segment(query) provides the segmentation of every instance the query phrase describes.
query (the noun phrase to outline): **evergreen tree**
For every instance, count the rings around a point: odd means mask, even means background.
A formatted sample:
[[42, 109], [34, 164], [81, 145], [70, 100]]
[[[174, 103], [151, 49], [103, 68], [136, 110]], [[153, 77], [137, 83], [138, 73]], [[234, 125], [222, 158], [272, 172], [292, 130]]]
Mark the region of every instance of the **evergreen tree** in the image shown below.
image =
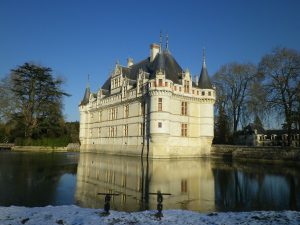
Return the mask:
[[63, 83], [62, 79], [52, 77], [52, 68], [39, 66], [31, 63], [25, 63], [25, 64], [14, 69], [12, 71], [10, 75], [11, 83], [11, 90], [14, 96], [16, 109], [13, 115], [13, 120], [17, 121], [18, 126], [17, 127], [19, 131], [22, 129], [23, 137], [28, 138], [37, 138], [45, 136], [56, 136], [60, 135], [64, 123], [62, 113], [62, 96], [69, 96], [68, 94], [62, 91], [61, 86]]

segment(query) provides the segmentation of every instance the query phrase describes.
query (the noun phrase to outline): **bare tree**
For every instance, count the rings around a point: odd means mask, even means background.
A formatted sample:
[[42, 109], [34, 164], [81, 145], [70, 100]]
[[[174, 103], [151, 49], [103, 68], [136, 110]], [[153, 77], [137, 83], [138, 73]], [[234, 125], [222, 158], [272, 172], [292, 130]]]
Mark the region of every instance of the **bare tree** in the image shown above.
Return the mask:
[[259, 65], [259, 73], [264, 76], [264, 88], [267, 93], [267, 100], [268, 106], [274, 109], [279, 114], [283, 114], [285, 120], [288, 136], [288, 144], [291, 145], [291, 136], [293, 120], [293, 114], [297, 109], [299, 102], [297, 98], [297, 94], [299, 96], [300, 68], [300, 55], [298, 51], [292, 49], [282, 48], [275, 48], [270, 54], [266, 54], [262, 59]]
[[9, 78], [7, 77], [5, 77], [0, 80], [0, 123], [4, 123], [11, 118], [11, 116], [13, 113], [15, 109], [14, 99], [13, 94], [11, 90], [11, 83]]
[[245, 64], [231, 63], [232, 64], [227, 64], [221, 67], [221, 69], [215, 74], [213, 79], [218, 91], [217, 100], [221, 105], [217, 104], [217, 107], [222, 105], [222, 110], [225, 110], [226, 114], [232, 122], [232, 126], [233, 132], [236, 132], [242, 117], [243, 110], [246, 110], [246, 106], [249, 99], [251, 86], [255, 80], [257, 76], [257, 70], [255, 65], [249, 63]]

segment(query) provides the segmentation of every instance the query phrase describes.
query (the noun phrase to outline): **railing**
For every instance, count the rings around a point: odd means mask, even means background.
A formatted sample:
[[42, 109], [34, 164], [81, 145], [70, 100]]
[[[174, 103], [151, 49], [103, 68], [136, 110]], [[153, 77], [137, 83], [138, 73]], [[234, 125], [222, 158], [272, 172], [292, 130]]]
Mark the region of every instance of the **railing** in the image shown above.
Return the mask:
[[[163, 195], [172, 195], [169, 193], [163, 193], [160, 191], [155, 192], [157, 193], [149, 193], [149, 195], [157, 195], [157, 212], [154, 216], [160, 220], [163, 216], [162, 212], [163, 208]], [[118, 193], [97, 193], [97, 195], [101, 195], [105, 196], [104, 211], [102, 214], [102, 216], [107, 216], [111, 213], [109, 211], [110, 209], [110, 204], [111, 196], [117, 196], [120, 194]]]

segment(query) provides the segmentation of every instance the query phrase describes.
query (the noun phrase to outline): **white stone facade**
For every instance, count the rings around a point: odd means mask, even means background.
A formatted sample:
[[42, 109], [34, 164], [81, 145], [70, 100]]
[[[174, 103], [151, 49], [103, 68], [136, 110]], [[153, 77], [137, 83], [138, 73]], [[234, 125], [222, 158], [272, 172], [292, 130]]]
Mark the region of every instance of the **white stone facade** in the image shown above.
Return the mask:
[[[148, 156], [152, 158], [165, 158], [198, 157], [209, 155], [214, 132], [214, 113], [213, 107], [217, 92], [212, 88], [200, 88], [198, 83], [193, 82], [190, 72], [186, 70], [177, 75], [179, 80], [174, 80], [170, 71], [179, 71], [181, 67], [174, 65], [173, 59], [169, 52], [156, 51], [158, 45], [152, 44], [150, 57], [139, 64], [133, 64], [132, 58], [126, 67], [122, 66], [117, 63], [110, 77], [97, 94], [92, 94], [87, 87], [85, 98], [79, 106], [80, 114], [80, 139], [82, 152], [94, 152], [123, 155]], [[143, 65], [154, 66], [150, 73]], [[203, 64], [206, 70], [205, 61]], [[136, 79], [132, 79], [133, 74]], [[137, 71], [135, 76], [134, 71]]]

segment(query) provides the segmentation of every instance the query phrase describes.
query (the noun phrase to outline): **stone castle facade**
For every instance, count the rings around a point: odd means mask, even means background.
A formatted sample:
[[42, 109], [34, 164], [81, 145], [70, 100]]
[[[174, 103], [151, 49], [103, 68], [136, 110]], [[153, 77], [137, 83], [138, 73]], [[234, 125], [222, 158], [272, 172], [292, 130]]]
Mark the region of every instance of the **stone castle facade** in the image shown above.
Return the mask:
[[128, 66], [123, 66], [117, 63], [112, 73], [97, 93], [91, 93], [89, 85], [86, 89], [84, 97], [79, 106], [80, 114], [80, 139], [82, 152], [94, 152], [123, 155], [147, 156], [153, 158], [199, 157], [209, 155], [214, 134], [214, 105], [216, 93], [209, 79], [204, 56], [200, 78], [193, 79], [188, 69], [184, 71], [175, 60], [167, 48], [162, 50], [161, 44], [151, 44], [150, 49], [150, 56], [138, 63], [134, 64], [132, 59], [128, 58]]

